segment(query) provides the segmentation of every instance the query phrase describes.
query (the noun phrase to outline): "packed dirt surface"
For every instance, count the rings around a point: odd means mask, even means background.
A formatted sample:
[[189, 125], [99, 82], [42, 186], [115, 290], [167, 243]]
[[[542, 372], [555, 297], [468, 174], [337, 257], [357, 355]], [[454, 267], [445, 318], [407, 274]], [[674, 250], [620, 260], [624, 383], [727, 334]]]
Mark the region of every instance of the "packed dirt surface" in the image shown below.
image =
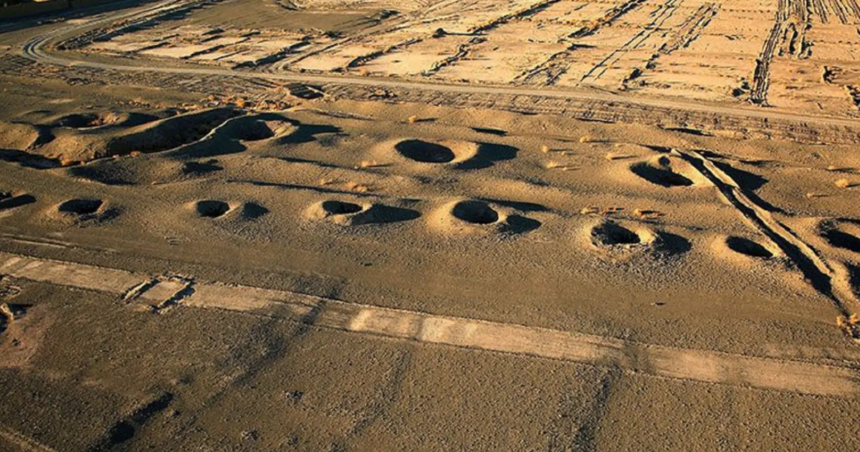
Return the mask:
[[0, 90], [0, 451], [226, 450], [378, 451], [383, 450], [853, 450], [860, 445], [860, 160], [852, 75], [859, 8], [851, 1], [748, 3], [521, 1], [229, 1], [146, 3], [15, 26], [0, 34]]
[[406, 2], [374, 1], [352, 3], [278, 0], [225, 0], [205, 2], [141, 22], [122, 24], [66, 41], [61, 47], [82, 53], [77, 57], [111, 56], [123, 59], [162, 61], [304, 73], [337, 74], [455, 83], [550, 87], [558, 89], [589, 88], [651, 97], [660, 96], [738, 104], [750, 102], [785, 111], [856, 118], [860, 100], [860, 66], [856, 61], [860, 7], [855, 0], [788, 0], [776, 2], [686, 2], [682, 0], [577, 1], [565, 0], [490, 0]]

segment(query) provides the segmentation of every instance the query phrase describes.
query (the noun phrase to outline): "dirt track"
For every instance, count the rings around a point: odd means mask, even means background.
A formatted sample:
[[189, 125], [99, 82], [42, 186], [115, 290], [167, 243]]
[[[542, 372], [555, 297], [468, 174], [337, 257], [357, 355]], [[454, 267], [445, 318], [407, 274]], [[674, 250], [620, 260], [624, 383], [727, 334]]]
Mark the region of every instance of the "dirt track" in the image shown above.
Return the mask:
[[[450, 95], [452, 100], [463, 95], [478, 95], [573, 100], [585, 103], [617, 104], [653, 108], [659, 111], [685, 111], [725, 118], [739, 118], [744, 125], [749, 125], [748, 120], [764, 120], [776, 122], [785, 122], [797, 128], [820, 127], [841, 128], [856, 134], [860, 129], [856, 120], [777, 111], [752, 106], [745, 108], [721, 106], [710, 103], [693, 102], [655, 97], [643, 97], [581, 89], [563, 89], [463, 85], [428, 82], [399, 81], [368, 77], [333, 76], [291, 73], [275, 73], [209, 68], [166, 67], [154, 65], [129, 65], [94, 62], [62, 53], [47, 51], [53, 39], [58, 36], [70, 36], [81, 30], [91, 28], [100, 24], [114, 22], [120, 19], [133, 20], [137, 17], [150, 18], [169, 13], [175, 8], [183, 8], [182, 3], [171, 0], [133, 13], [120, 11], [55, 30], [47, 34], [32, 39], [24, 44], [21, 51], [25, 56], [39, 62], [76, 68], [88, 68], [123, 72], [172, 74], [192, 76], [219, 76], [278, 81], [370, 88], [387, 88]], [[494, 107], [504, 109], [505, 105], [498, 105]], [[820, 133], [826, 141], [827, 133]]]

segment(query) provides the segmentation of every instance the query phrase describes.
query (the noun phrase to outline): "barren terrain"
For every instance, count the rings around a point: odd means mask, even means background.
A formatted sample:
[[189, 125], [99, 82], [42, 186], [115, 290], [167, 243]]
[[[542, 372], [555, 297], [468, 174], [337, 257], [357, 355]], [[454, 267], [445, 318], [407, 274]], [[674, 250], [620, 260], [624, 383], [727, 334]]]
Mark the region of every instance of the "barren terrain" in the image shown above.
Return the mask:
[[853, 0], [754, 2], [667, 2], [488, 1], [171, 0], [131, 3], [0, 25], [0, 318], [0, 450], [306, 450], [311, 451], [448, 450], [850, 450], [860, 445], [860, 202], [858, 4]]

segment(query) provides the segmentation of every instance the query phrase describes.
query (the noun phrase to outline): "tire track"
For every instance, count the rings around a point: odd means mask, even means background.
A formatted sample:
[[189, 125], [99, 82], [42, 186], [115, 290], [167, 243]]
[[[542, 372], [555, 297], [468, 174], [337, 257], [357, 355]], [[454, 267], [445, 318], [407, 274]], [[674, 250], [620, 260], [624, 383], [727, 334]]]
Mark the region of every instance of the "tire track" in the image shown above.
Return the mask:
[[[214, 309], [237, 312], [294, 322], [307, 326], [442, 346], [582, 363], [633, 373], [643, 373], [659, 377], [837, 397], [853, 397], [860, 392], [860, 377], [856, 368], [781, 359], [755, 357], [704, 350], [694, 350], [648, 344], [558, 330], [371, 306], [289, 292], [211, 282], [194, 281], [194, 291], [177, 302], [176, 308]], [[54, 261], [0, 252], [0, 273], [19, 278], [116, 294], [118, 299], [127, 298], [125, 302], [156, 306], [168, 299], [175, 299], [179, 286], [171, 281], [153, 280], [149, 275], [67, 262]]]
[[468, 34], [475, 36], [463, 44], [459, 45], [455, 54], [442, 60], [433, 63], [432, 67], [421, 74], [424, 76], [432, 76], [444, 68], [455, 64], [469, 55], [473, 46], [486, 42], [486, 33], [504, 24], [531, 16], [535, 15], [561, 0], [542, 0], [517, 11], [498, 17], [486, 23], [472, 27], [468, 30]]
[[664, 4], [659, 6], [653, 20], [619, 48], [614, 50], [585, 74], [580, 78], [580, 83], [584, 83], [587, 79], [591, 78], [596, 81], [605, 74], [607, 70], [619, 60], [624, 55], [631, 50], [637, 49], [656, 32], [659, 31], [663, 24], [674, 15], [678, 8], [683, 2], [683, 0], [667, 0]]
[[[573, 56], [577, 49], [587, 46], [574, 42], [567, 48], [550, 56], [547, 60], [523, 72], [514, 79], [515, 82], [532, 85], [554, 85], [569, 69], [572, 63]], [[610, 25], [616, 20], [642, 4], [646, 0], [627, 0], [627, 1], [608, 10], [600, 17], [586, 22], [577, 29], [563, 39], [580, 39], [598, 33], [602, 27]]]
[[[655, 116], [653, 109], [660, 110], [659, 115], [671, 117], [676, 111], [707, 116], [709, 123], [718, 117], [721, 124], [730, 124], [729, 129], [759, 129], [766, 126], [768, 133], [777, 133], [793, 139], [820, 141], [826, 132], [833, 141], [852, 142], [856, 139], [857, 122], [851, 119], [806, 115], [789, 112], [767, 111], [753, 108], [727, 107], [686, 101], [627, 96], [611, 93], [576, 90], [557, 90], [498, 85], [482, 86], [393, 80], [382, 78], [317, 75], [297, 73], [277, 73], [208, 68], [179, 68], [155, 66], [138, 66], [88, 61], [46, 52], [46, 48], [58, 37], [97, 25], [135, 17], [174, 4], [177, 0], [169, 0], [148, 9], [97, 17], [82, 24], [77, 23], [34, 37], [23, 44], [18, 52], [24, 56], [19, 59], [56, 67], [86, 78], [102, 72], [115, 83], [148, 84], [146, 78], [153, 78], [160, 88], [172, 81], [181, 80], [186, 90], [189, 79], [207, 87], [204, 92], [211, 92], [211, 86], [228, 82], [237, 83], [248, 81], [292, 82], [327, 84], [347, 97], [362, 93], [365, 88], [403, 89], [400, 95], [415, 98], [423, 96], [448, 97], [450, 105], [471, 105], [472, 99], [505, 97], [510, 108], [510, 99], [526, 96], [539, 98], [533, 102], [542, 104], [543, 111], [571, 114], [571, 109], [563, 106], [568, 104], [605, 106], [613, 120], [644, 121]], [[645, 0], [631, 0], [613, 10], [622, 11], [634, 8]], [[623, 112], [636, 108], [648, 112], [647, 116], [630, 116]], [[625, 104], [624, 110], [617, 107], [618, 103]], [[514, 107], [513, 111], [520, 111], [522, 107]]]
[[780, 36], [782, 32], [785, 13], [788, 0], [778, 0], [778, 8], [775, 14], [774, 23], [757, 60], [753, 75], [753, 86], [751, 90], [749, 100], [755, 104], [767, 105], [766, 98], [770, 80], [770, 65], [775, 54]]
[[715, 3], [705, 3], [699, 7], [695, 13], [682, 23], [672, 38], [660, 47], [659, 54], [668, 55], [682, 48], [686, 48], [694, 41], [698, 38], [703, 30], [718, 13], [720, 6]]
[[774, 23], [768, 36], [756, 61], [749, 100], [754, 104], [767, 106], [767, 94], [770, 83], [770, 67], [775, 56], [787, 54], [796, 58], [809, 58], [812, 44], [806, 40], [807, 32], [812, 26], [811, 17], [811, 10], [817, 10], [822, 15], [822, 21], [826, 23], [826, 13], [812, 2], [817, 0], [778, 0], [778, 7], [774, 17]]
[[[831, 300], [839, 315], [846, 317], [851, 315], [848, 305], [857, 303], [847, 283], [843, 283], [819, 253], [773, 216], [770, 211], [758, 204], [745, 194], [743, 188], [727, 174], [698, 151], [672, 150], [689, 162], [705, 177], [715, 184], [723, 198], [785, 253], [795, 264], [810, 284], [819, 292]], [[853, 325], [848, 331], [854, 341], [860, 343], [860, 329]]]

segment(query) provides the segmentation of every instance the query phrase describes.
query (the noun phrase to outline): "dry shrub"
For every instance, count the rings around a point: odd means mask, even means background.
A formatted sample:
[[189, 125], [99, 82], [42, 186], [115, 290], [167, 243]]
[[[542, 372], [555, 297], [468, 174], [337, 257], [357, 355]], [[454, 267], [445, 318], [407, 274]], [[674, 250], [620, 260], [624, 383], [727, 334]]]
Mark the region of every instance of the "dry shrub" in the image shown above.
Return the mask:
[[378, 162], [375, 160], [362, 160], [359, 164], [358, 168], [373, 168], [386, 166], [386, 164]]
[[66, 167], [74, 165], [77, 161], [70, 157], [67, 157], [63, 155], [62, 154], [59, 158], [59, 163], [62, 167]]

